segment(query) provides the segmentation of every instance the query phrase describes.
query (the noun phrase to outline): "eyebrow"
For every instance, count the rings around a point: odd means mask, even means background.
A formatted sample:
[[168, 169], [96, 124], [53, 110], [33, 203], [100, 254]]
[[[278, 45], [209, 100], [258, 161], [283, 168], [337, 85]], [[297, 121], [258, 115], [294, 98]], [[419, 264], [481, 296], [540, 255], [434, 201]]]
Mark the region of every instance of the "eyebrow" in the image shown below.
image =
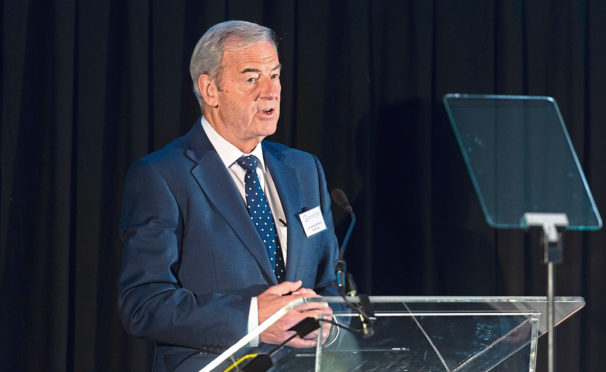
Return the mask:
[[[254, 68], [246, 68], [240, 72], [243, 73], [248, 73], [250, 72], [261, 73], [261, 70]], [[273, 67], [271, 71], [275, 71], [276, 70], [281, 69], [281, 65], [280, 63]]]

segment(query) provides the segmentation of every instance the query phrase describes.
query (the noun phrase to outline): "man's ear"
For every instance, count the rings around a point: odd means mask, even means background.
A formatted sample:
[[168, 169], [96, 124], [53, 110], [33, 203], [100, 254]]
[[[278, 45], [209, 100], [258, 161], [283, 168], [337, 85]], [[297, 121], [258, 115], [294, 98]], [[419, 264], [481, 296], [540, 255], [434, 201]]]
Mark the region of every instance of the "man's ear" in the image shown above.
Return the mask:
[[199, 91], [206, 105], [212, 107], [216, 107], [218, 104], [218, 90], [215, 81], [211, 79], [208, 74], [202, 74], [198, 76], [197, 86]]

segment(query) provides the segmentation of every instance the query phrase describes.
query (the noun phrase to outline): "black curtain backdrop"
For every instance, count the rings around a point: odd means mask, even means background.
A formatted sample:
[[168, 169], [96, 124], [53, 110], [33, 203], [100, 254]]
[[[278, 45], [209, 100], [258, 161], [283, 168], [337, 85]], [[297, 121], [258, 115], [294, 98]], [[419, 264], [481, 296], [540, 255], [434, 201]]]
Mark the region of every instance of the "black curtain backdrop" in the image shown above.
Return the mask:
[[[557, 100], [599, 209], [606, 212], [606, 125], [606, 0], [425, 0], [393, 1], [215, 0], [211, 1], [113, 0], [5, 0], [1, 6], [1, 94], [0, 333], [0, 369], [28, 371], [149, 371], [153, 349], [148, 342], [128, 337], [118, 321], [116, 283], [120, 265], [119, 216], [123, 178], [129, 164], [187, 131], [199, 115], [188, 72], [190, 54], [198, 38], [209, 26], [227, 19], [249, 20], [269, 26], [280, 36], [283, 92], [280, 127], [272, 139], [317, 154], [325, 166], [329, 187], [342, 187], [348, 194], [360, 219], [348, 251], [348, 261], [361, 289], [373, 295], [545, 295], [545, 274], [538, 234], [491, 229], [485, 222], [440, 99], [447, 92], [550, 95]], [[559, 371], [603, 371], [606, 330], [606, 251], [606, 231], [570, 232], [565, 235], [564, 263], [557, 270], [557, 295], [583, 296], [588, 304], [579, 314], [564, 323], [557, 334], [557, 359]], [[342, 238], [348, 220], [335, 208], [338, 235]], [[540, 341], [539, 371], [546, 369], [545, 342]]]

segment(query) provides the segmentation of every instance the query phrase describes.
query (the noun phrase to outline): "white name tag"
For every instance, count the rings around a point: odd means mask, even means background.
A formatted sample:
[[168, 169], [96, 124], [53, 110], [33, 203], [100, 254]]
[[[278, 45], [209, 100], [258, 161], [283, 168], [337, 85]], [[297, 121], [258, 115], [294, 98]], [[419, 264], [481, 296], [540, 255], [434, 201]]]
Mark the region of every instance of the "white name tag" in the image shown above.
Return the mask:
[[309, 237], [327, 229], [319, 206], [316, 207], [305, 212], [298, 214], [305, 232], [306, 236]]

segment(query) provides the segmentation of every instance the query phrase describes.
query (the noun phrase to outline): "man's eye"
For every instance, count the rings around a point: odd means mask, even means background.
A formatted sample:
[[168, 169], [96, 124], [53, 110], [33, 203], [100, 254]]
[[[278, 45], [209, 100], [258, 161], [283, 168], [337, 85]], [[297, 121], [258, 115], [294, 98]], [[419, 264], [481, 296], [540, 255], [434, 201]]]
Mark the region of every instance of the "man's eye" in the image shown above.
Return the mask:
[[256, 77], [252, 77], [246, 80], [248, 83], [254, 83], [256, 81]]
[[279, 79], [280, 75], [278, 74], [272, 74], [271, 77], [272, 80], [276, 80]]

